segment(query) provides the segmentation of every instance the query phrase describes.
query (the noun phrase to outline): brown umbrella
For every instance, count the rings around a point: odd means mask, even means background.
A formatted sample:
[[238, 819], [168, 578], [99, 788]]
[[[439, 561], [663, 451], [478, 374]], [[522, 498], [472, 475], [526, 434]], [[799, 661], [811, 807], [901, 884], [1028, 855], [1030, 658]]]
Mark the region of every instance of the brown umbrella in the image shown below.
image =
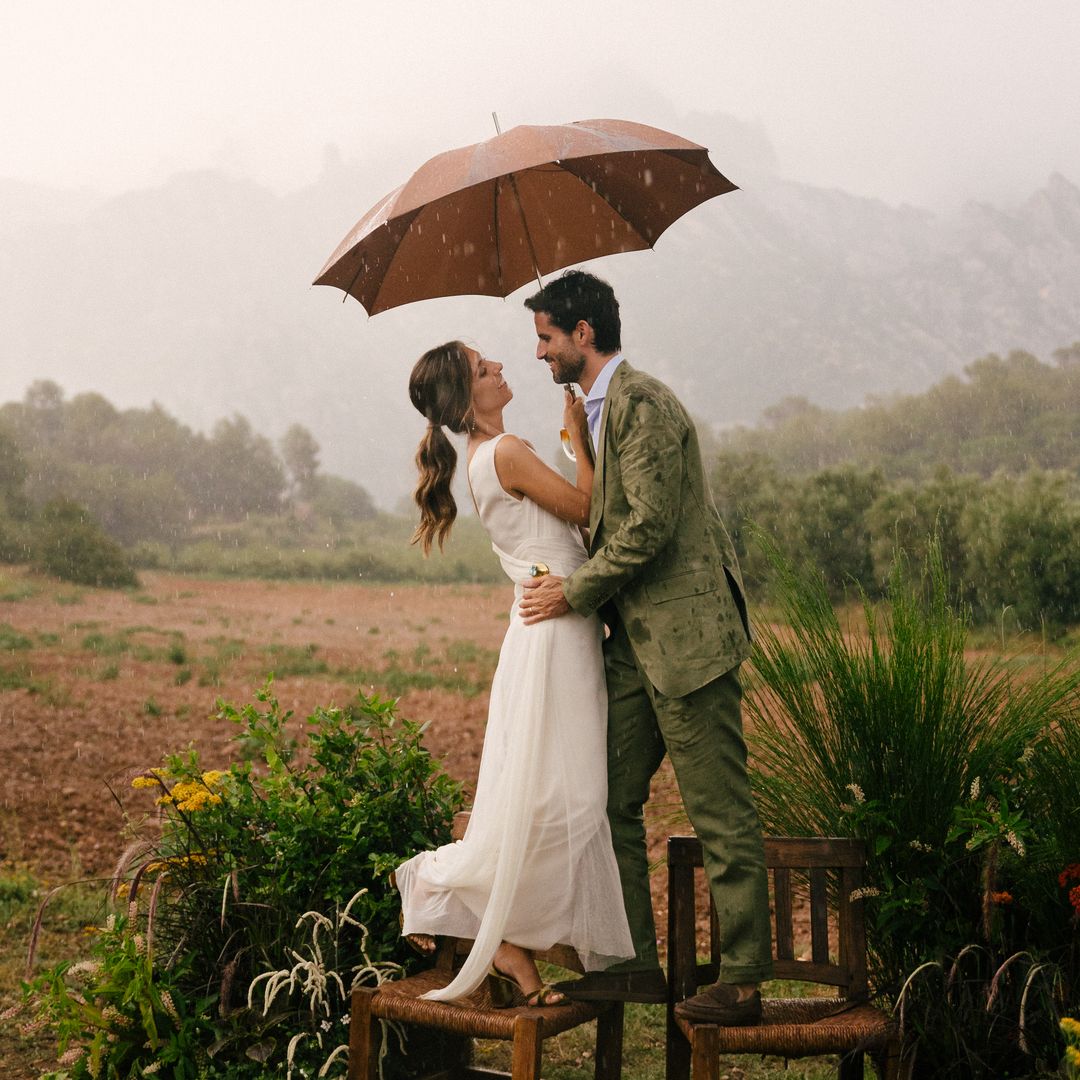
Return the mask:
[[334, 286], [357, 298], [370, 315], [417, 300], [460, 294], [506, 296], [533, 278], [598, 256], [650, 248], [669, 225], [700, 202], [736, 189], [710, 162], [706, 148], [667, 132], [631, 122], [601, 119], [556, 126], [519, 126], [486, 141], [437, 155], [420, 168], [408, 181], [374, 206], [344, 238], [314, 282]]

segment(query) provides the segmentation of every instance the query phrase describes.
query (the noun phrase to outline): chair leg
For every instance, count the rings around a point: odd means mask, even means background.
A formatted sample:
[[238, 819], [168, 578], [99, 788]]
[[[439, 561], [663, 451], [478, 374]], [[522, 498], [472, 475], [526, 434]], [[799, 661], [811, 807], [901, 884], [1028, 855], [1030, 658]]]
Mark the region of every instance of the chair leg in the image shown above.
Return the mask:
[[666, 1080], [690, 1080], [691, 1045], [675, 1022], [671, 1014], [669, 1005], [669, 1012], [666, 1035]]
[[515, 1018], [513, 1030], [511, 1076], [512, 1080], [540, 1080], [540, 1071], [542, 1051], [542, 1021], [540, 1017], [521, 1014]]
[[703, 1025], [692, 1028], [691, 1055], [691, 1080], [719, 1080], [719, 1041], [717, 1028], [712, 1025]]
[[621, 1080], [624, 1022], [624, 1003], [615, 1002], [597, 1018], [595, 1076], [596, 1080]]
[[840, 1056], [838, 1070], [838, 1080], [864, 1080], [864, 1055], [862, 1051], [852, 1051]]
[[377, 990], [369, 986], [353, 989], [351, 996], [347, 1080], [376, 1080], [378, 1071], [378, 1020], [371, 1015], [372, 999]]
[[888, 1042], [883, 1053], [876, 1059], [883, 1080], [900, 1080], [911, 1077], [913, 1061], [911, 1055], [904, 1055], [902, 1043], [898, 1040]]

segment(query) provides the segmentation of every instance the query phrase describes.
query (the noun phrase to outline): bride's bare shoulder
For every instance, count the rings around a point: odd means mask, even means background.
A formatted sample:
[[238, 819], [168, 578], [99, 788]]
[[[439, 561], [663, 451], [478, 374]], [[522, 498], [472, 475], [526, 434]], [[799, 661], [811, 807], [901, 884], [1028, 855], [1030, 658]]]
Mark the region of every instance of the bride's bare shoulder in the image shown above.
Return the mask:
[[496, 462], [518, 458], [524, 454], [535, 454], [535, 450], [531, 443], [516, 434], [508, 433], [499, 439], [495, 447]]

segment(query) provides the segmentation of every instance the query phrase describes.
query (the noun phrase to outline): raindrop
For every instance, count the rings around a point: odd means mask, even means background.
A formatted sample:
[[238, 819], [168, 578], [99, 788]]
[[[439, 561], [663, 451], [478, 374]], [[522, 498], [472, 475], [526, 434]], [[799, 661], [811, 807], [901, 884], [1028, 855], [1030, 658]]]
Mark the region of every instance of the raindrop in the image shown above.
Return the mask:
[[643, 182], [646, 187], [651, 187], [653, 183], [653, 175], [651, 169], [645, 168], [643, 175]]

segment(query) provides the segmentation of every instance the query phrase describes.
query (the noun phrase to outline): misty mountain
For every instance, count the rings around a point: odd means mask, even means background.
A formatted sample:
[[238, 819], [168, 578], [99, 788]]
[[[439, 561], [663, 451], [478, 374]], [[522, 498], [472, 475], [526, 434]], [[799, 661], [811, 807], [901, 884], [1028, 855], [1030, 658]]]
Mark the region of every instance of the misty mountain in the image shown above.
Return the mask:
[[[382, 505], [391, 507], [411, 489], [413, 450], [424, 426], [407, 401], [406, 377], [413, 360], [428, 346], [460, 335], [504, 362], [516, 395], [508, 423], [553, 453], [560, 405], [546, 372], [532, 356], [531, 318], [521, 305], [529, 287], [509, 299], [451, 298], [412, 305], [369, 319], [355, 301], [310, 283], [335, 245], [362, 213], [408, 172], [391, 162], [349, 163], [329, 150], [318, 183], [282, 198], [257, 184], [215, 172], [181, 173], [162, 186], [106, 199], [0, 181], [0, 401], [20, 399], [33, 379], [52, 378], [70, 394], [94, 389], [122, 407], [159, 402], [186, 423], [207, 431], [217, 419], [239, 412], [274, 440], [293, 422], [307, 426], [321, 443], [324, 468], [362, 483]], [[711, 201], [678, 221], [654, 251], [600, 260], [593, 267], [614, 284], [623, 306], [625, 352], [632, 361], [670, 381], [700, 419], [712, 424], [752, 423], [765, 407], [794, 394], [836, 408], [899, 392], [918, 392], [981, 355], [1023, 347], [1043, 357], [1080, 336], [1080, 189], [1059, 175], [1019, 206], [970, 205], [948, 216], [781, 179], [764, 133], [720, 115], [696, 117], [715, 161], [743, 189]]]

